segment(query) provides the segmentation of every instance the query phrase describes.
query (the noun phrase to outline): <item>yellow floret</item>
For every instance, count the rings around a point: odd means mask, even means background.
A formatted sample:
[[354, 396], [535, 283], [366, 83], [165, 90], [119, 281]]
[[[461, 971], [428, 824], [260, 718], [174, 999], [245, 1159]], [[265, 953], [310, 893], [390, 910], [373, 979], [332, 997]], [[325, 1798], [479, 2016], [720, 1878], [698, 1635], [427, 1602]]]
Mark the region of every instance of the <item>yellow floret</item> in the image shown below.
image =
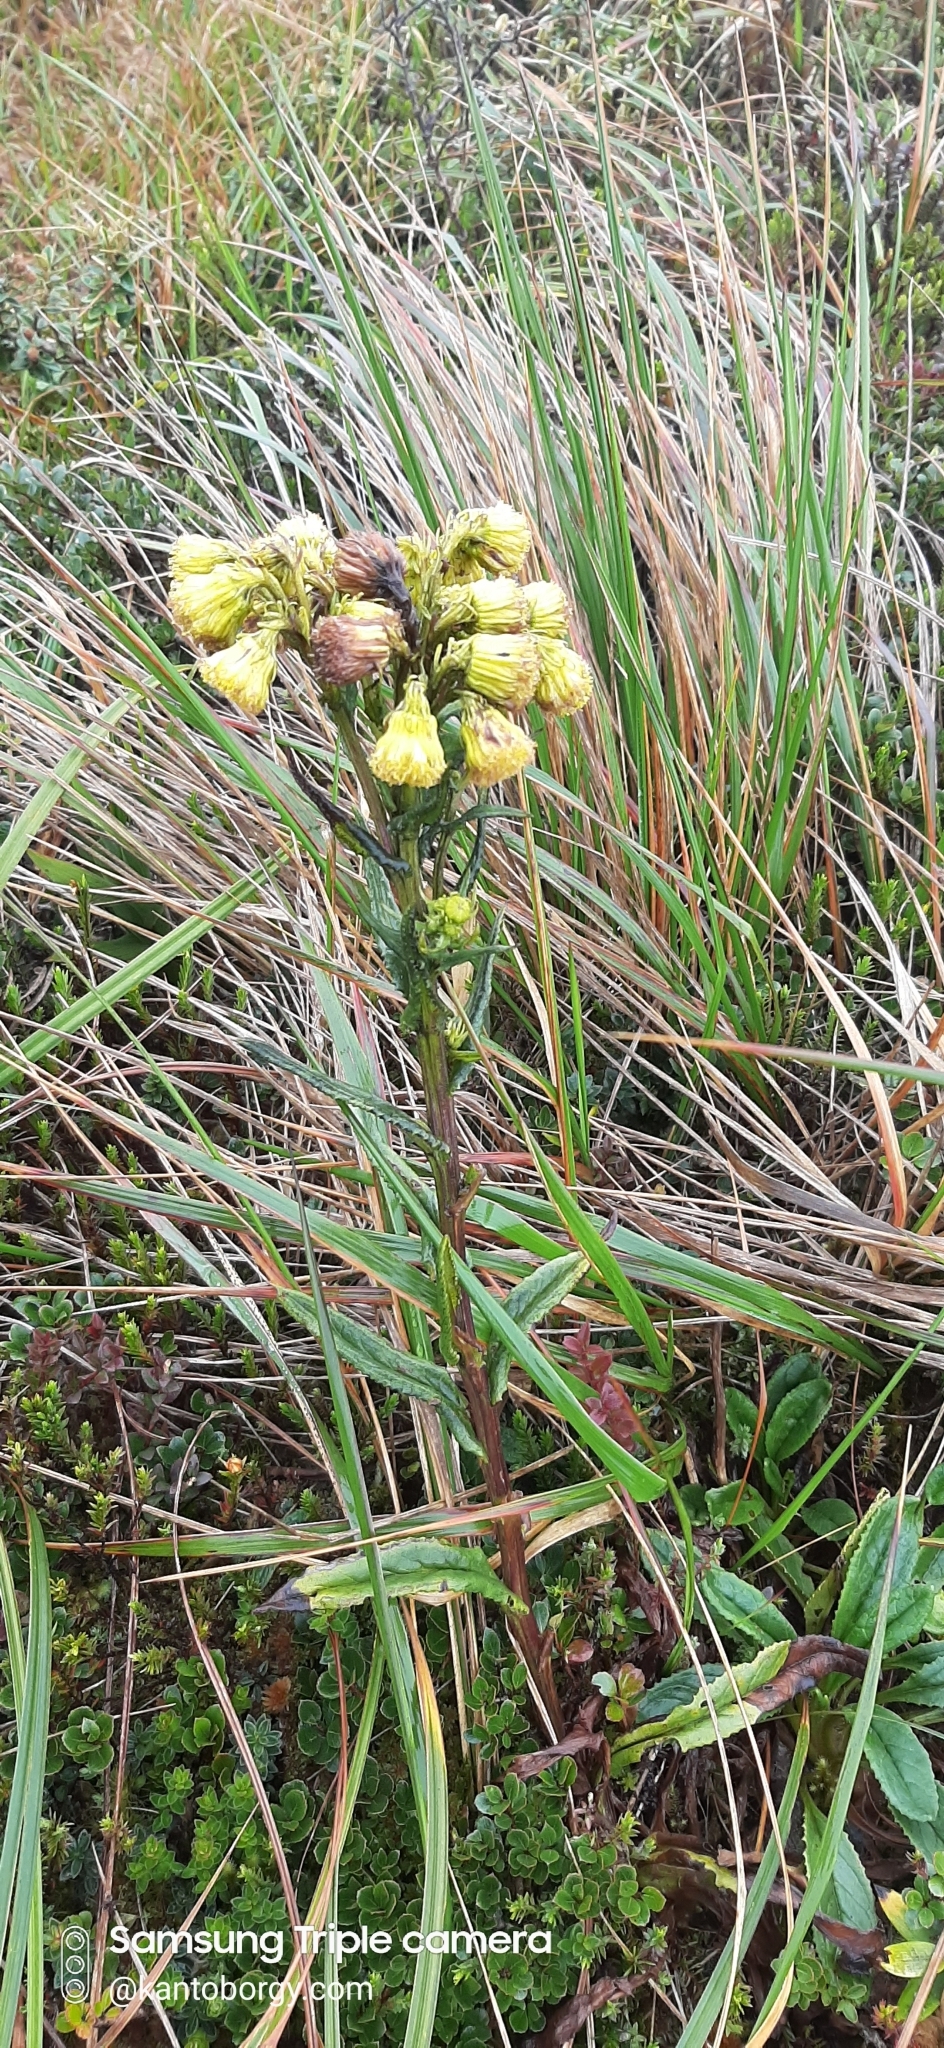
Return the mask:
[[464, 581], [482, 570], [518, 574], [531, 548], [531, 531], [527, 520], [510, 505], [498, 504], [485, 508], [471, 508], [457, 515], [445, 531], [441, 547], [448, 580]]
[[536, 751], [530, 737], [501, 711], [470, 697], [463, 700], [461, 723], [460, 727], [469, 779], [475, 787], [486, 787], [502, 781], [531, 763]]
[[258, 572], [253, 566], [235, 559], [229, 559], [204, 572], [188, 572], [176, 576], [169, 588], [169, 602], [176, 625], [190, 638], [202, 642], [226, 645], [236, 636], [248, 617], [259, 582]]
[[445, 657], [445, 667], [461, 675], [468, 689], [492, 702], [510, 709], [521, 709], [534, 697], [539, 679], [539, 651], [537, 641], [530, 635], [511, 633], [505, 634], [478, 632], [464, 640], [451, 642]]
[[277, 671], [276, 653], [279, 630], [275, 627], [262, 627], [257, 632], [241, 635], [231, 646], [205, 658], [200, 664], [200, 674], [204, 681], [248, 714], [257, 715], [265, 708]]
[[443, 603], [436, 623], [438, 632], [443, 633], [465, 627], [496, 633], [518, 633], [526, 623], [525, 594], [519, 584], [511, 577], [499, 576], [491, 578], [478, 578], [472, 582], [450, 585], [443, 591]]
[[543, 709], [555, 716], [567, 716], [583, 708], [593, 695], [593, 677], [588, 665], [571, 649], [558, 640], [547, 637], [539, 641], [540, 671], [535, 698]]
[[533, 633], [558, 638], [563, 637], [567, 630], [566, 598], [562, 589], [552, 582], [538, 582], [525, 585], [521, 591], [525, 606], [528, 625]]
[[238, 551], [230, 542], [206, 536], [182, 534], [174, 541], [170, 553], [171, 576], [175, 579], [196, 575], [205, 575], [225, 562], [232, 563], [238, 559]]
[[431, 711], [423, 684], [418, 677], [410, 677], [401, 705], [394, 709], [369, 758], [369, 765], [377, 778], [388, 785], [427, 788], [439, 784], [445, 772], [446, 764], [435, 717]]

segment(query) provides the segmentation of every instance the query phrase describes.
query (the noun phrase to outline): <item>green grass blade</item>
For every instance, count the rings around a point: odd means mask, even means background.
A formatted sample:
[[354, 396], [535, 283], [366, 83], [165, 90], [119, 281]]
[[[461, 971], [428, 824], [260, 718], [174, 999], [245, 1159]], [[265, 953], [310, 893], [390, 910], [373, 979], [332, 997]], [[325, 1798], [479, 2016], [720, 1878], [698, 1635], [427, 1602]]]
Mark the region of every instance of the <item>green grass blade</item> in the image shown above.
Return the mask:
[[[382, 1643], [378, 1635], [375, 1644], [354, 1748], [349, 1765], [339, 1831], [339, 1856], [350, 1830], [368, 1756], [381, 1694], [385, 1663]], [[262, 2048], [274, 2036], [277, 2040], [284, 2030], [288, 2014], [298, 1995], [301, 1975], [301, 1965], [295, 1956], [287, 1972], [281, 1988], [282, 1996], [267, 2009], [244, 2042], [241, 2048]], [[303, 1922], [308, 1929], [323, 1929], [329, 1912], [333, 1885], [331, 1875], [324, 1868]]]
[[[402, 1617], [386, 1594], [380, 1553], [375, 1538], [374, 1525], [347, 1388], [324, 1297], [301, 1191], [297, 1191], [312, 1298], [312, 1321], [321, 1343], [348, 1486], [354, 1506], [354, 1521], [367, 1562], [378, 1629], [384, 1646], [421, 1830], [427, 1826], [427, 1794], [422, 1722], [414, 1669]], [[298, 1314], [290, 1296], [284, 1302], [288, 1312]]]
[[592, 1420], [570, 1382], [571, 1376], [558, 1369], [514, 1322], [494, 1296], [467, 1264], [457, 1259], [456, 1266], [463, 1287], [488, 1328], [541, 1391], [616, 1482], [624, 1486], [634, 1501], [651, 1502], [665, 1491], [665, 1479], [622, 1448]]
[[[25, 2048], [41, 2048], [43, 2037], [44, 1977], [42, 1868], [38, 1841], [34, 1862], [26, 1961]], [[20, 1621], [9, 1557], [4, 1540], [0, 1535], [0, 1603], [6, 1635], [17, 1723], [22, 1723], [26, 1693], [26, 1665]]]
[[944, 1322], [944, 1310], [941, 1310], [928, 1330], [857, 1419], [853, 1427], [823, 1460], [813, 1477], [801, 1488], [760, 1540], [744, 1552], [740, 1561], [742, 1567], [783, 1534], [832, 1469], [851, 1449], [865, 1428], [876, 1419]]
[[156, 942], [132, 962], [115, 971], [105, 981], [65, 1007], [55, 1024], [34, 1030], [17, 1048], [17, 1059], [0, 1064], [0, 1086], [7, 1085], [21, 1074], [25, 1066], [59, 1048], [64, 1037], [97, 1020], [103, 1011], [123, 1000], [149, 977], [188, 950], [256, 893], [261, 877], [269, 872], [268, 866], [243, 878], [218, 895], [202, 913], [194, 914]]
[[[711, 2028], [721, 2012], [732, 1974], [734, 1939], [732, 1934], [725, 1946], [706, 1987], [676, 2044], [676, 2048], [703, 2048]], [[758, 1925], [772, 1886], [780, 1869], [780, 1853], [776, 1838], [771, 1834], [749, 1892], [737, 1955], [737, 1968], [741, 1964]], [[798, 1731], [789, 1773], [777, 1817], [781, 1842], [787, 1839], [809, 1745], [809, 1721], [804, 1719]]]
[[11, 876], [27, 853], [33, 840], [60, 799], [94, 750], [126, 714], [133, 700], [128, 696], [113, 703], [103, 712], [99, 725], [90, 728], [87, 735], [66, 753], [56, 770], [33, 795], [11, 828], [0, 849], [0, 893], [4, 889]]
[[536, 1141], [532, 1138], [530, 1148], [551, 1200], [563, 1224], [609, 1290], [630, 1326], [641, 1340], [660, 1383], [664, 1388], [671, 1383], [661, 1342], [643, 1301], [594, 1223], [564, 1183]]
[[[421, 1930], [424, 1936], [447, 1927], [449, 1822], [449, 1788], [442, 1727], [432, 1680], [420, 1644], [415, 1638], [413, 1648], [424, 1731], [427, 1796], [427, 1820]], [[418, 1954], [403, 2048], [429, 2048], [436, 2020], [442, 1957], [440, 1951], [428, 1951], [424, 1945]]]
[[[21, 1710], [17, 1714], [17, 1751], [0, 1862], [0, 1923], [5, 1941], [3, 1972], [0, 1982], [0, 2048], [12, 2048], [25, 1961], [30, 1953], [32, 1964], [26, 2006], [34, 2039], [37, 2013], [42, 2026], [42, 1957], [40, 1940], [38, 2008], [36, 1984], [36, 1911], [39, 1876], [40, 1837], [51, 1687], [52, 1620], [48, 1560], [42, 1529], [34, 1509], [26, 1507], [30, 1568], [28, 1641], [22, 1676]], [[9, 1564], [4, 1551], [0, 1588], [5, 1614], [12, 1583], [8, 1586]], [[11, 1630], [7, 1620], [8, 1640], [18, 1634], [19, 1620], [14, 1599]], [[39, 1929], [41, 1937], [41, 1889]]]
[[812, 1925], [834, 1869], [867, 1738], [880, 1683], [887, 1617], [904, 1493], [904, 1482], [899, 1499], [899, 1515], [889, 1550], [873, 1641], [839, 1776], [823, 1833], [810, 1867], [807, 1885], [790, 1937], [780, 1955], [771, 1988], [746, 2048], [758, 2047], [770, 2037], [765, 2022], [782, 2007], [791, 1981], [796, 1957]]

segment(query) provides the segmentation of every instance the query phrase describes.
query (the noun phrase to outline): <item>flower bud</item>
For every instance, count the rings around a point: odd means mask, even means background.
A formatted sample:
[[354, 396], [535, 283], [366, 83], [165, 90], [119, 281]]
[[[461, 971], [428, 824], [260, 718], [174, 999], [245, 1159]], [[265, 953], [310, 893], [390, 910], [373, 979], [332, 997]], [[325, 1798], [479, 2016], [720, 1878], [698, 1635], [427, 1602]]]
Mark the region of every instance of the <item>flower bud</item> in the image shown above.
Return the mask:
[[419, 677], [411, 676], [407, 683], [403, 699], [389, 716], [384, 731], [371, 752], [369, 764], [375, 776], [387, 785], [426, 788], [439, 784], [445, 772], [446, 764], [436, 720], [430, 708], [423, 683]]
[[279, 633], [278, 625], [261, 626], [257, 632], [240, 635], [231, 645], [205, 658], [199, 665], [199, 672], [204, 681], [247, 713], [257, 715], [264, 709], [277, 672], [276, 651]]
[[397, 535], [396, 546], [403, 562], [406, 585], [413, 604], [423, 611], [428, 612], [441, 579], [442, 561], [439, 539], [413, 533], [409, 535]]
[[443, 593], [443, 602], [436, 624], [440, 633], [467, 626], [491, 633], [517, 633], [526, 625], [527, 616], [522, 587], [510, 577], [495, 577], [447, 587]]
[[406, 656], [410, 650], [404, 634], [404, 625], [399, 613], [385, 605], [370, 599], [343, 596], [336, 600], [336, 615], [344, 618], [381, 624], [387, 633], [391, 653]]
[[319, 515], [308, 513], [279, 522], [253, 552], [254, 558], [273, 573], [291, 595], [295, 595], [294, 580], [298, 573], [308, 591], [317, 593], [326, 603], [333, 591], [333, 566], [337, 544]]
[[475, 918], [475, 906], [471, 899], [457, 893], [430, 900], [424, 918], [417, 930], [417, 943], [420, 953], [425, 957], [434, 957], [439, 954], [455, 951], [469, 938]]
[[334, 578], [337, 589], [342, 592], [380, 601], [401, 613], [411, 610], [411, 601], [405, 578], [405, 561], [394, 543], [371, 529], [347, 534], [338, 545], [334, 560]]
[[551, 582], [538, 582], [525, 585], [520, 591], [524, 601], [527, 625], [533, 633], [556, 638], [562, 638], [567, 633], [567, 618], [565, 594], [559, 586]]
[[320, 551], [331, 538], [327, 525], [319, 515], [311, 512], [292, 516], [276, 525], [272, 530], [271, 537], [297, 547], [305, 554], [315, 550]]
[[312, 649], [316, 674], [327, 689], [339, 689], [384, 670], [393, 649], [401, 650], [403, 645], [399, 622], [395, 613], [382, 606], [365, 603], [357, 608], [332, 614], [319, 620], [312, 635]]
[[533, 762], [535, 751], [531, 738], [502, 712], [473, 697], [463, 698], [460, 728], [469, 779], [475, 787], [483, 788], [500, 782]]
[[555, 716], [565, 716], [580, 710], [589, 702], [593, 692], [593, 677], [588, 665], [571, 649], [557, 639], [545, 638], [539, 641], [540, 672], [536, 692], [536, 699], [543, 709]]
[[537, 641], [529, 635], [476, 632], [466, 640], [451, 642], [445, 657], [444, 668], [462, 676], [466, 688], [494, 703], [516, 710], [524, 707], [535, 695], [539, 677], [539, 650]]
[[446, 565], [447, 581], [465, 581], [482, 571], [519, 573], [531, 548], [531, 532], [527, 520], [513, 508], [502, 503], [489, 507], [469, 509], [457, 515], [450, 523], [443, 537], [442, 552]]

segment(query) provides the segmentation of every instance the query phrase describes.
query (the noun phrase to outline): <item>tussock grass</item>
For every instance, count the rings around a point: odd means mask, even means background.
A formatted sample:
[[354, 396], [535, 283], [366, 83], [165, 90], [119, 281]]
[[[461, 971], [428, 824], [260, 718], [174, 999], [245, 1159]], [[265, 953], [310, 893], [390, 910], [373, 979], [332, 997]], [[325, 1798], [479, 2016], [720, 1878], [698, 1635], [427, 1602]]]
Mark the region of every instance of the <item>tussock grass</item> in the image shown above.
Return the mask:
[[[617, 1185], [636, 1229], [698, 1257], [711, 1239], [733, 1269], [835, 1313], [867, 1314], [905, 1343], [930, 1319], [934, 1240], [902, 1231], [924, 1208], [925, 1184], [905, 1162], [889, 1096], [916, 1086], [880, 1066], [921, 1069], [935, 1014], [875, 902], [876, 885], [898, 874], [932, 975], [939, 960], [937, 881], [920, 839], [902, 834], [871, 790], [861, 707], [895, 673], [909, 692], [933, 831], [935, 749], [926, 718], [939, 634], [931, 571], [869, 464], [869, 298], [856, 218], [840, 304], [828, 224], [818, 289], [785, 306], [763, 234], [756, 275], [746, 274], [723, 228], [728, 177], [683, 109], [674, 213], [663, 192], [644, 233], [638, 223], [640, 157], [602, 156], [602, 200], [570, 162], [566, 124], [550, 155], [540, 139], [564, 111], [547, 106], [527, 139], [535, 82], [517, 103], [518, 140], [478, 129], [491, 225], [490, 286], [484, 298], [448, 245], [414, 220], [411, 257], [374, 207], [338, 199], [286, 97], [277, 108], [286, 146], [279, 179], [243, 138], [265, 238], [291, 271], [292, 316], [262, 323], [237, 244], [226, 243], [226, 289], [196, 303], [228, 339], [233, 363], [183, 354], [164, 323], [157, 352], [108, 362], [109, 405], [134, 426], [133, 452], [90, 413], [70, 428], [84, 467], [135, 481], [154, 509], [146, 536], [101, 528], [140, 619], [162, 611], [162, 544], [188, 520], [241, 529], [304, 498], [340, 521], [376, 516], [394, 530], [496, 492], [535, 509], [538, 559], [566, 582], [603, 694], [566, 746], [549, 731], [530, 788], [530, 816], [500, 835], [489, 858], [494, 904], [514, 945], [504, 980], [527, 1021], [512, 1064], [496, 1045], [496, 1071], [552, 1105], [565, 1163], [587, 1150], [566, 1091], [560, 1025], [572, 960], [592, 1052], [631, 1079], [665, 1129], [639, 1146], [601, 1106], [591, 1133], [602, 1204]], [[301, 1037], [311, 1030], [306, 970], [290, 931], [321, 835], [309, 806], [288, 788], [277, 750], [289, 741], [322, 777], [333, 774], [316, 708], [293, 678], [264, 747], [225, 728], [176, 684], [142, 633], [116, 647], [110, 614], [58, 589], [52, 569], [33, 579], [17, 570], [22, 634], [37, 635], [46, 668], [67, 650], [109, 700], [120, 677], [146, 691], [146, 710], [117, 727], [93, 779], [97, 810], [71, 825], [104, 890], [140, 893], [124, 863], [132, 843], [154, 903], [174, 884], [191, 910], [265, 856], [288, 859], [222, 947], [283, 962], [266, 1029], [287, 999]], [[50, 772], [59, 746], [56, 699], [38, 723], [15, 685], [16, 774]], [[357, 887], [351, 877], [331, 915], [306, 909], [315, 955], [332, 950]], [[878, 964], [865, 987], [848, 959], [849, 918], [874, 927]], [[96, 845], [117, 775], [129, 823], [103, 858]], [[480, 1154], [496, 1108], [473, 1093], [465, 1105], [470, 1151]], [[364, 953], [354, 917], [342, 943], [359, 966]], [[527, 238], [513, 225], [510, 194], [527, 208]], [[147, 763], [159, 756], [167, 775], [153, 788]], [[863, 1078], [839, 1082], [844, 1057]], [[384, 977], [363, 962], [373, 992]]]
[[225, 0], [209, 9], [159, 0], [152, 7], [135, 0], [105, 0], [91, 7], [67, 5], [41, 20], [30, 6], [9, 10], [0, 32], [0, 62], [6, 127], [0, 158], [8, 198], [7, 231], [14, 230], [19, 251], [63, 233], [79, 245], [96, 231], [120, 235], [133, 215], [150, 219], [152, 231], [170, 243], [182, 232], [196, 232], [204, 207], [219, 221], [234, 204], [231, 155], [226, 147], [225, 107], [256, 145], [270, 150], [277, 134], [267, 80], [271, 63], [276, 64], [286, 89], [298, 103], [315, 93], [327, 17], [288, 0], [260, 6], [249, 0]]
[[[793, 196], [798, 285], [787, 292], [767, 227], [768, 179], [746, 99], [741, 156], [721, 146], [663, 83], [631, 85], [631, 116], [608, 121], [606, 67], [572, 101], [531, 67], [502, 73], [500, 101], [468, 95], [481, 211], [475, 262], [407, 196], [391, 219], [377, 166], [350, 147], [336, 176], [296, 107], [310, 57], [301, 37], [282, 77], [245, 80], [245, 22], [235, 7], [169, 57], [163, 20], [145, 38], [137, 104], [119, 68], [105, 98], [116, 120], [52, 134], [31, 91], [37, 154], [19, 189], [25, 217], [68, 138], [78, 180], [113, 175], [124, 222], [170, 205], [164, 268], [137, 345], [84, 372], [69, 401], [68, 444], [108, 575], [84, 589], [22, 530], [3, 555], [11, 622], [0, 668], [1, 758], [15, 826], [3, 870], [11, 914], [56, 963], [58, 1012], [36, 1037], [10, 1005], [2, 1025], [12, 1155], [41, 1110], [57, 1135], [34, 1179], [47, 1221], [29, 1235], [61, 1285], [82, 1270], [81, 1203], [140, 1213], [176, 1259], [174, 1287], [198, 1283], [225, 1301], [294, 1401], [343, 1511], [321, 1540], [374, 1543], [346, 1381], [326, 1340], [333, 1440], [304, 1392], [309, 1331], [274, 1339], [259, 1302], [306, 1287], [422, 1358], [437, 1317], [415, 1067], [398, 1031], [400, 1001], [366, 929], [359, 860], [326, 831], [289, 764], [351, 807], [356, 784], [301, 670], [288, 657], [271, 710], [252, 728], [201, 695], [167, 625], [165, 551], [181, 526], [246, 533], [304, 502], [340, 525], [372, 519], [393, 533], [498, 495], [532, 514], [536, 563], [563, 582], [600, 694], [570, 730], [542, 733], [538, 766], [491, 838], [482, 888], [487, 917], [504, 938], [481, 1068], [458, 1097], [462, 1143], [483, 1177], [470, 1204], [473, 1299], [485, 1334], [513, 1341], [496, 1299], [539, 1262], [578, 1245], [589, 1264], [565, 1312], [650, 1338], [639, 1386], [663, 1347], [679, 1370], [664, 1405], [668, 1468], [703, 1477], [683, 1440], [687, 1380], [720, 1322], [814, 1348], [856, 1369], [856, 1408], [824, 1476], [878, 1414], [915, 1356], [939, 1357], [937, 1100], [941, 944], [936, 812], [938, 616], [934, 568], [872, 461], [868, 229], [862, 187], [815, 240]], [[375, 1595], [428, 1847], [428, 1912], [442, 1911], [448, 1847], [439, 1724], [418, 1645], [385, 1607], [380, 1543]], [[536, 1547], [613, 1514], [612, 1488], [632, 1467], [586, 1431], [572, 1389], [526, 1331], [515, 1348], [515, 1394], [594, 1450], [597, 1494], [552, 1489]], [[873, 784], [867, 710], [902, 693], [912, 722], [922, 821], [896, 818]], [[432, 1527], [475, 1526], [442, 1419], [418, 1398], [411, 1409]], [[191, 216], [148, 166], [146, 90], [160, 108], [187, 94]], [[703, 2044], [731, 1998], [747, 1890], [738, 1866], [738, 1934], [683, 2039]], [[358, 1381], [359, 1421], [375, 1440], [394, 1503], [383, 1540], [410, 1529], [367, 1379]], [[476, 1634], [465, 1606], [451, 1639], [461, 1720]], [[856, 1775], [848, 1761], [816, 1879], [823, 1891]], [[436, 1985], [418, 1975], [408, 2040], [431, 2039]], [[881, 1669], [878, 1632], [849, 1757], [861, 1754]], [[681, 1623], [688, 1630], [696, 1594], [690, 1532], [683, 1530]], [[833, 133], [847, 168], [856, 156], [852, 97]], [[775, 1974], [784, 2001], [808, 1906]], [[161, 1034], [187, 1024], [188, 1057], [166, 1061]], [[757, 230], [746, 254], [727, 223], [747, 210]], [[279, 309], [259, 285], [262, 260], [281, 277]], [[855, 935], [874, 933], [869, 972], [859, 971]], [[276, 52], [295, 15], [266, 15]], [[64, 482], [61, 518], [89, 523]], [[773, 1535], [790, 1534], [798, 1503], [787, 1502]]]

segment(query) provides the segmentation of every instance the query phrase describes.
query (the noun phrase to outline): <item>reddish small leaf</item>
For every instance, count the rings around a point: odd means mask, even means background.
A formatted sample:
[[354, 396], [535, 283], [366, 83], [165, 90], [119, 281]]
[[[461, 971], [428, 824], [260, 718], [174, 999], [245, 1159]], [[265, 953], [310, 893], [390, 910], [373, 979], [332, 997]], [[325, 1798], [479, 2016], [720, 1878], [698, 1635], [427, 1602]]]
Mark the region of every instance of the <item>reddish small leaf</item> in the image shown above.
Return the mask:
[[612, 1363], [611, 1349], [591, 1342], [590, 1323], [585, 1321], [576, 1332], [563, 1340], [563, 1348], [573, 1361], [572, 1368], [576, 1376], [582, 1379], [589, 1385], [599, 1390], [608, 1376]]
[[643, 1430], [638, 1417], [622, 1385], [611, 1376], [602, 1382], [598, 1398], [587, 1402], [586, 1409], [591, 1418], [625, 1449], [635, 1451], [644, 1439]]
[[573, 1639], [565, 1651], [565, 1659], [568, 1665], [576, 1667], [588, 1662], [594, 1657], [594, 1646], [590, 1640], [578, 1637]]

